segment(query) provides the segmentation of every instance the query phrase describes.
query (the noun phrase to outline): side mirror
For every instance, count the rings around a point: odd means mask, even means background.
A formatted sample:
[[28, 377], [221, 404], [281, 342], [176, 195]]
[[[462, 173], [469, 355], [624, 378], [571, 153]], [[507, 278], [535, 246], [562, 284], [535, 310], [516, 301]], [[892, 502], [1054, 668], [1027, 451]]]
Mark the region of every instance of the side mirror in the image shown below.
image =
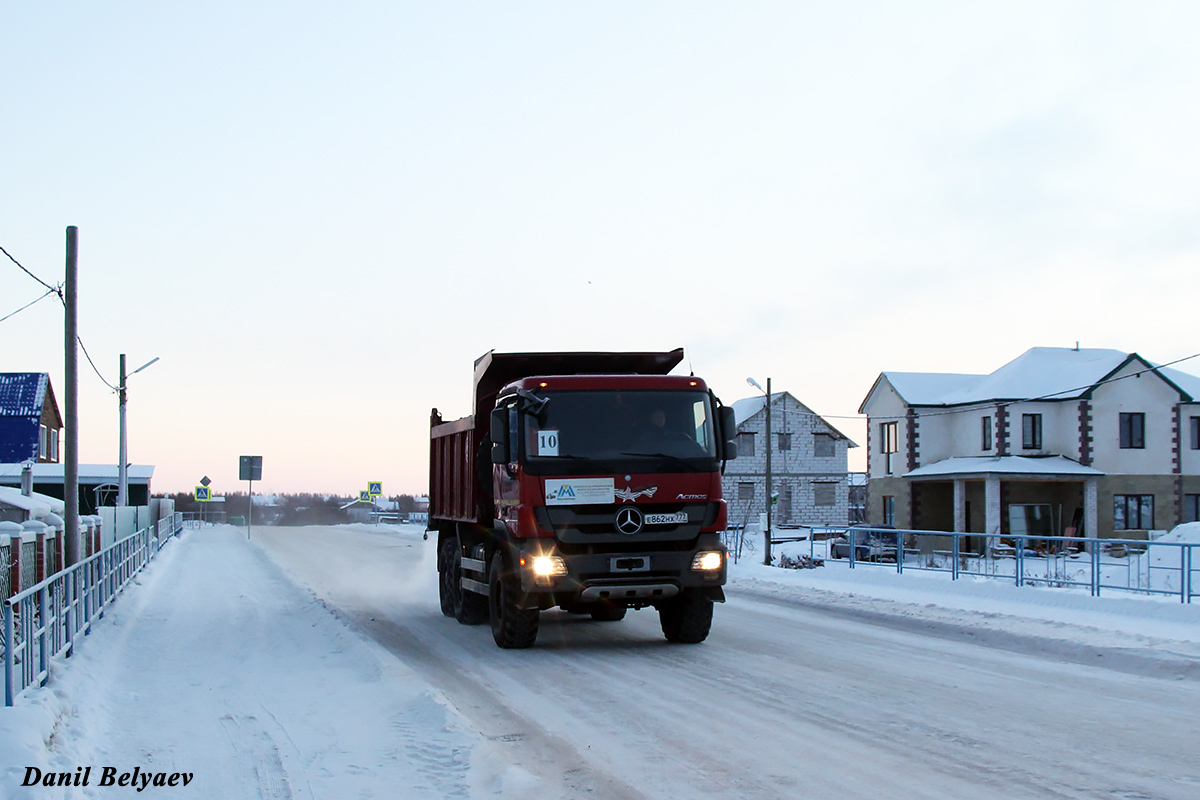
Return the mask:
[[491, 453], [491, 460], [493, 464], [505, 464], [510, 461], [509, 454], [508, 421], [509, 409], [506, 407], [493, 410], [491, 414], [490, 435], [493, 443]]
[[737, 429], [735, 415], [733, 408], [726, 406], [720, 408], [721, 437], [723, 441], [724, 460], [736, 460], [738, 450], [736, 441]]

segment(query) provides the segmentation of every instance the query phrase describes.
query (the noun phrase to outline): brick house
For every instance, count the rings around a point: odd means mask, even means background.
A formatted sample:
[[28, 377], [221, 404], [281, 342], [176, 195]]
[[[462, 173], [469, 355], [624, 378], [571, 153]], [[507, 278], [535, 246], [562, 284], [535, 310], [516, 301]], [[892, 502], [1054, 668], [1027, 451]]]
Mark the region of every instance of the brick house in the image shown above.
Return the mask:
[[1137, 354], [1111, 349], [1033, 348], [989, 375], [881, 372], [859, 409], [868, 419], [868, 522], [901, 528], [998, 534], [1034, 533], [1132, 538], [1199, 518], [1200, 483], [1200, 378], [1150, 363]]
[[55, 463], [59, 462], [59, 445], [63, 422], [48, 375], [44, 373], [0, 373], [0, 463]]
[[772, 446], [772, 486], [777, 498], [772, 514], [772, 525], [845, 525], [848, 518], [848, 449], [857, 445], [788, 392], [773, 393], [771, 405], [771, 443], [766, 442], [766, 398], [761, 396], [742, 399], [732, 404], [737, 425], [738, 457], [728, 463], [721, 483], [728, 506], [728, 521], [731, 526], [757, 521], [766, 511], [766, 446]]

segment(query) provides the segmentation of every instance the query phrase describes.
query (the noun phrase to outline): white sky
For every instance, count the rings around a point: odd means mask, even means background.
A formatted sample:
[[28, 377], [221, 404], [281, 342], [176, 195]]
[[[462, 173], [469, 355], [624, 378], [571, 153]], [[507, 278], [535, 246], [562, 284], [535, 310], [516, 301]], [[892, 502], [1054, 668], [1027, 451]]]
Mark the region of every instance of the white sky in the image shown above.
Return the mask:
[[[690, 364], [728, 402], [753, 393], [746, 375], [793, 394], [863, 444], [863, 425], [850, 419], [880, 370], [989, 372], [1034, 345], [1120, 348], [1162, 363], [1195, 353], [1194, 286], [1200, 243], [1200, 47], [1200, 6], [1190, 2], [886, 3], [508, 3], [216, 3], [193, 6], [128, 2], [7, 5], [0, 15], [0, 245], [49, 283], [62, 281], [65, 226], [80, 226], [80, 334], [108, 381], [115, 382], [119, 352], [135, 367], [158, 355], [163, 360], [130, 380], [130, 459], [156, 465], [156, 491], [188, 490], [206, 473], [218, 492], [237, 491], [238, 455], [264, 455], [264, 491], [354, 491], [380, 479], [387, 493], [426, 491], [428, 410], [467, 413], [472, 360], [487, 350], [688, 349]], [[48, 299], [0, 325], [0, 371], [48, 371], [62, 395], [62, 312]], [[85, 365], [81, 381], [81, 459], [88, 464], [117, 459], [117, 400]], [[0, 317], [37, 297], [42, 288], [5, 259], [0, 265]]]

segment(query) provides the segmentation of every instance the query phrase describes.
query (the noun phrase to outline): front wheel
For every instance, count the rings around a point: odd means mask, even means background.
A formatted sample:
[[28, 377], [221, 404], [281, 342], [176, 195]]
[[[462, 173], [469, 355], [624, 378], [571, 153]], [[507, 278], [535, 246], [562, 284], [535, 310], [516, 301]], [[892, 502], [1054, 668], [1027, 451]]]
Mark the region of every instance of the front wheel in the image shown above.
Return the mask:
[[539, 627], [539, 609], [520, 609], [521, 592], [516, 576], [506, 569], [503, 556], [498, 552], [493, 555], [489, 570], [489, 617], [494, 640], [499, 647], [509, 649], [528, 648], [535, 643]]
[[703, 642], [710, 632], [714, 602], [695, 589], [689, 589], [659, 605], [660, 624], [665, 637], [670, 642], [691, 644]]

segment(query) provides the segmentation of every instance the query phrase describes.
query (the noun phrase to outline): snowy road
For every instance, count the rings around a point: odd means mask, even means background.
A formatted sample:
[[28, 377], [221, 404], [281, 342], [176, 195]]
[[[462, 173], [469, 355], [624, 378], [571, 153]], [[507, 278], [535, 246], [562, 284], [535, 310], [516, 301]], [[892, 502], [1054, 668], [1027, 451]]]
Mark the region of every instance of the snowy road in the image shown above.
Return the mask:
[[675, 798], [1194, 798], [1200, 795], [1200, 758], [1194, 744], [1200, 734], [1200, 675], [1195, 657], [1059, 642], [1055, 648], [1011, 628], [995, 636], [985, 614], [951, 626], [913, 615], [864, 614], [812, 599], [783, 600], [734, 584], [727, 604], [718, 608], [712, 635], [703, 646], [670, 646], [662, 638], [654, 611], [632, 613], [620, 623], [601, 623], [556, 612], [546, 613], [535, 649], [505, 652], [495, 647], [486, 628], [468, 628], [442, 616], [436, 605], [432, 546], [409, 530], [390, 535], [340, 528], [256, 529], [256, 538], [283, 567], [446, 695], [490, 743], [491, 757], [516, 762], [559, 796]]

